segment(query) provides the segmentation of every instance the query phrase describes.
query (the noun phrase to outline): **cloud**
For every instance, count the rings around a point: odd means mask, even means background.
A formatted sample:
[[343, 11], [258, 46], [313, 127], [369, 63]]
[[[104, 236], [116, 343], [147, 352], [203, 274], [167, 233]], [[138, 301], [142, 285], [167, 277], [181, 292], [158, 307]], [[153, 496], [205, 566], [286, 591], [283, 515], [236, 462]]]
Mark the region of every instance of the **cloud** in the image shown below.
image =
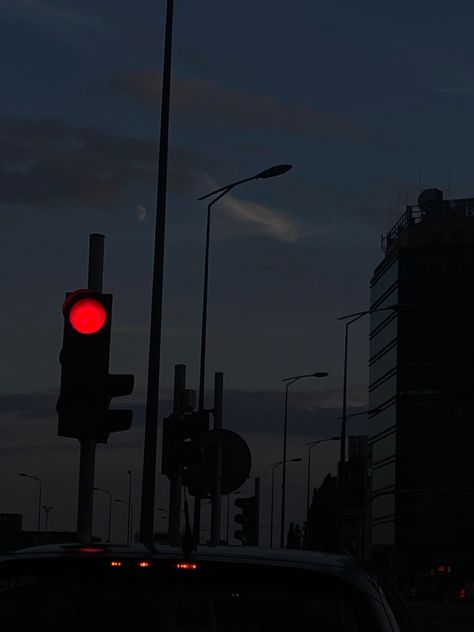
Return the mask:
[[[365, 132], [345, 116], [322, 111], [303, 104], [284, 102], [273, 96], [243, 92], [228, 89], [214, 81], [205, 79], [184, 79], [173, 76], [171, 84], [171, 97], [174, 110], [201, 117], [206, 116], [213, 121], [239, 128], [267, 130], [300, 134], [357, 142], [363, 142], [367, 138]], [[112, 78], [112, 85], [136, 97], [144, 103], [155, 105], [161, 101], [161, 81], [159, 73], [148, 71], [135, 71]]]
[[239, 200], [231, 196], [227, 196], [222, 202], [222, 205], [237, 221], [252, 225], [256, 233], [262, 232], [285, 242], [294, 242], [300, 237], [297, 223], [286, 217], [280, 212], [263, 205], [251, 202]]

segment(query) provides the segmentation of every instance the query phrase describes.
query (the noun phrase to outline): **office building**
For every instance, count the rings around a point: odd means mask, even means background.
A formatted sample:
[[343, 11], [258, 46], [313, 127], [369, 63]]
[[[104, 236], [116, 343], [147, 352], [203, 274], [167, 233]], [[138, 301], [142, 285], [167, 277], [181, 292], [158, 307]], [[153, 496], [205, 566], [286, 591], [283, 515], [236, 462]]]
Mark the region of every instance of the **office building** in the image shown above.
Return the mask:
[[387, 563], [395, 574], [409, 578], [422, 572], [429, 572], [439, 564], [449, 565], [459, 575], [474, 573], [474, 364], [474, 198], [445, 200], [440, 189], [428, 189], [420, 194], [417, 206], [409, 207], [399, 220], [382, 239], [384, 258], [375, 270], [370, 285], [372, 310], [383, 310], [371, 313], [369, 343], [369, 409], [378, 411], [369, 416], [369, 443], [372, 448], [372, 465], [371, 500], [365, 512], [372, 555], [386, 554]]

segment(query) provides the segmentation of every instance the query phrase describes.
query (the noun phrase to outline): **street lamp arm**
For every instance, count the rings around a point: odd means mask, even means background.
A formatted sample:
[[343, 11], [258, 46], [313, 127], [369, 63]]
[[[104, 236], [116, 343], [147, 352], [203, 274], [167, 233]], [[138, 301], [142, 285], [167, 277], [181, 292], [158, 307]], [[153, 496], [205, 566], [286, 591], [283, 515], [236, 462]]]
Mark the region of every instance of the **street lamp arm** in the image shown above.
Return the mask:
[[292, 169], [292, 165], [286, 164], [279, 164], [264, 170], [251, 177], [250, 177], [236, 181], [218, 189], [198, 198], [199, 201], [205, 199], [210, 196], [223, 191], [225, 193], [235, 186], [242, 184], [246, 182], [258, 179], [265, 179], [275, 177], [283, 174]]
[[209, 197], [218, 193], [222, 193], [221, 194], [215, 201], [224, 195], [233, 188], [243, 183], [257, 179], [257, 176], [246, 178], [227, 185], [198, 198], [196, 199], [199, 201], [203, 200]]
[[325, 442], [337, 440], [340, 440], [341, 438], [340, 436], [337, 436], [333, 437], [317, 440], [310, 442], [306, 443], [305, 445], [310, 448], [313, 447], [318, 444]]

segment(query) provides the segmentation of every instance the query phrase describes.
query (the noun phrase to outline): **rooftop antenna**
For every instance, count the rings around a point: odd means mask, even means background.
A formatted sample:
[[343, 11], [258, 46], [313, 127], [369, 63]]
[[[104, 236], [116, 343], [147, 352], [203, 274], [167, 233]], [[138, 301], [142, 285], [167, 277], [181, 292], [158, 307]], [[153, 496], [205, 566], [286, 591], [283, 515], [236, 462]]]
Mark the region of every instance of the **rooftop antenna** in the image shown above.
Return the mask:
[[451, 181], [451, 169], [449, 169], [448, 174], [448, 198], [451, 199], [452, 192], [451, 187], [452, 182]]

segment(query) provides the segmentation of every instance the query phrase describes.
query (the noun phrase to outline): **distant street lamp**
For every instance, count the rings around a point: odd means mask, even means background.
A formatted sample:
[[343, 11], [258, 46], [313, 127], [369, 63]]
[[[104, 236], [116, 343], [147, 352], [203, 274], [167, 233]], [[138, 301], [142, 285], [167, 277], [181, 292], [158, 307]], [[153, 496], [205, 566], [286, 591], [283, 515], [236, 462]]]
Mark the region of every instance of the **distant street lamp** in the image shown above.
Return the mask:
[[42, 489], [42, 484], [44, 480], [36, 476], [23, 473], [18, 473], [19, 476], [29, 478], [35, 480], [39, 484], [38, 493], [38, 503], [37, 526], [37, 532], [40, 532], [41, 515]]
[[288, 390], [290, 385], [303, 378], [314, 377], [318, 378], [325, 377], [329, 375], [327, 372], [317, 372], [310, 374], [306, 374], [285, 378], [281, 381], [286, 382], [285, 389], [284, 423], [283, 440], [283, 456], [282, 461], [283, 465], [282, 486], [281, 516], [280, 535], [280, 548], [284, 548], [285, 516], [286, 477], [286, 464], [287, 460], [286, 456], [287, 448], [287, 428], [288, 394]]
[[346, 426], [347, 416], [346, 412], [347, 408], [347, 371], [348, 349], [348, 340], [349, 326], [357, 321], [365, 315], [385, 311], [390, 311], [394, 312], [410, 306], [407, 305], [394, 304], [385, 307], [370, 309], [342, 316], [337, 319], [347, 321], [345, 325], [344, 359], [343, 380], [343, 399], [341, 423], [340, 463], [339, 474], [341, 513], [341, 548], [344, 549], [344, 522], [345, 500], [344, 482], [345, 478], [346, 430]]
[[48, 532], [48, 518], [49, 514], [53, 507], [50, 505], [43, 505], [42, 507], [45, 512], [45, 532]]
[[[270, 523], [270, 548], [274, 547], [273, 546], [273, 530], [274, 508], [274, 479], [275, 471], [277, 467], [283, 464], [282, 460], [271, 465], [272, 467], [272, 475], [271, 498], [271, 509], [270, 514], [271, 512]], [[289, 462], [298, 462], [302, 461], [302, 458], [293, 458], [286, 461]]]
[[112, 506], [112, 494], [110, 491], [96, 487], [93, 488], [93, 489], [100, 492], [104, 493], [108, 496], [109, 500], [108, 507], [108, 522], [107, 539], [107, 543], [111, 543], [111, 528]]
[[333, 437], [327, 438], [313, 441], [306, 444], [308, 447], [308, 454], [307, 477], [307, 498], [306, 505], [307, 509], [306, 514], [306, 524], [309, 525], [310, 500], [310, 488], [311, 466], [311, 450], [318, 444], [330, 441], [340, 440], [341, 436], [335, 436]]

